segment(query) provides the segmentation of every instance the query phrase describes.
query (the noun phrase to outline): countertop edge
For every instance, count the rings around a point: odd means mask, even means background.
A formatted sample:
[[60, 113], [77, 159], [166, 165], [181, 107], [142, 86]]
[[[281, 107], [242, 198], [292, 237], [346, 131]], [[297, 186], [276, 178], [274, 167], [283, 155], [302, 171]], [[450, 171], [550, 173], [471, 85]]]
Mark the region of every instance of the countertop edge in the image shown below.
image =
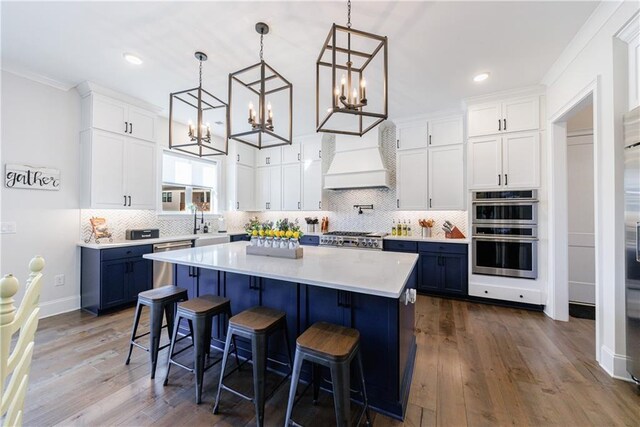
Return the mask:
[[83, 247], [93, 249], [107, 249], [132, 246], [139, 246], [160, 243], [172, 242], [184, 240], [192, 240], [230, 236], [243, 235], [245, 231], [237, 231], [239, 232], [213, 233], [200, 234], [194, 235], [192, 234], [186, 235], [168, 236], [150, 239], [129, 240], [109, 242], [107, 240], [102, 243], [88, 242], [80, 241], [75, 244], [79, 247]]
[[417, 236], [396, 236], [388, 235], [383, 237], [384, 240], [409, 241], [421, 242], [430, 243], [440, 243], [463, 244], [470, 244], [470, 238], [455, 239], [447, 238], [434, 238], [432, 237], [424, 238]]

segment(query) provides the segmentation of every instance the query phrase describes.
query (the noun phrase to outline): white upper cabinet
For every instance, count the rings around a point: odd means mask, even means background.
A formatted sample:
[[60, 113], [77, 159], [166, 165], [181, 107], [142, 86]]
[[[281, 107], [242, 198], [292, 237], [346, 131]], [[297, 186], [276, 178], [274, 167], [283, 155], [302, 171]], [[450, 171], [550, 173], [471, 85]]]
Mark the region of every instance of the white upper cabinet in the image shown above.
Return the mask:
[[516, 98], [484, 104], [470, 105], [468, 109], [468, 136], [471, 137], [489, 135], [508, 132], [515, 132], [538, 129], [540, 126], [540, 111], [539, 96], [532, 96]]
[[268, 148], [257, 150], [256, 159], [256, 167], [265, 166], [270, 166], [277, 165], [281, 164], [282, 158], [282, 147], [275, 147], [273, 148]]
[[434, 147], [429, 150], [428, 167], [429, 209], [450, 210], [463, 210], [465, 197], [464, 186], [464, 153], [462, 144], [448, 146]]
[[468, 109], [468, 137], [488, 135], [499, 133], [502, 129], [502, 105], [498, 101], [497, 103], [483, 104], [470, 106]]
[[539, 133], [535, 132], [522, 133], [506, 135], [502, 137], [503, 163], [503, 185], [507, 188], [534, 188], [540, 185], [539, 167], [540, 161], [540, 138]]
[[320, 137], [316, 137], [312, 138], [306, 138], [301, 142], [302, 152], [302, 160], [306, 162], [310, 161], [321, 160], [322, 156], [322, 148], [321, 141]]
[[469, 187], [473, 189], [537, 188], [540, 184], [540, 137], [539, 132], [522, 132], [505, 135], [470, 139], [468, 145]]
[[94, 128], [149, 141], [155, 141], [155, 125], [156, 115], [153, 111], [146, 110], [106, 96], [95, 93], [91, 93], [83, 98], [83, 129]]
[[487, 189], [499, 187], [502, 183], [502, 159], [501, 136], [488, 137], [472, 139], [468, 140], [468, 154], [469, 188], [476, 189]]
[[234, 192], [232, 195], [232, 202], [230, 208], [240, 211], [250, 211], [255, 210], [255, 171], [253, 167], [242, 164], [236, 164], [234, 168], [234, 180], [235, 178]]
[[463, 129], [463, 118], [460, 116], [453, 117], [434, 120], [430, 120], [428, 125], [429, 137], [428, 143], [430, 147], [457, 144], [461, 144], [464, 142]]
[[427, 148], [429, 136], [427, 122], [408, 126], [399, 126], [397, 129], [397, 150], [408, 150], [420, 148]]
[[506, 101], [502, 103], [503, 126], [502, 129], [503, 132], [515, 132], [538, 129], [540, 126], [540, 115], [539, 96], [514, 99]]
[[300, 210], [302, 201], [301, 198], [302, 187], [301, 176], [301, 167], [299, 162], [282, 165], [282, 210], [287, 211]]
[[302, 157], [301, 150], [301, 146], [299, 142], [295, 142], [290, 145], [286, 145], [282, 147], [282, 164], [286, 164], [299, 163]]
[[323, 184], [322, 179], [322, 163], [319, 159], [314, 161], [305, 161], [302, 165], [302, 210], [307, 211], [322, 210], [322, 188]]
[[235, 142], [233, 145], [233, 156], [235, 156], [235, 162], [240, 164], [253, 167], [256, 163], [256, 149], [246, 144]]
[[396, 194], [397, 195], [396, 208], [404, 210], [426, 210], [428, 206], [427, 167], [427, 150], [423, 149], [415, 149], [413, 150], [401, 150], [397, 152], [397, 173], [396, 177], [397, 181]]
[[83, 167], [82, 190], [82, 206], [88, 208], [118, 208], [155, 209], [155, 199], [157, 191], [156, 178], [156, 165], [155, 144], [99, 130], [82, 131], [81, 138], [81, 146]]
[[256, 198], [255, 207], [259, 210], [281, 210], [282, 194], [282, 168], [279, 166], [268, 166], [266, 167], [258, 167], [255, 174], [256, 180]]

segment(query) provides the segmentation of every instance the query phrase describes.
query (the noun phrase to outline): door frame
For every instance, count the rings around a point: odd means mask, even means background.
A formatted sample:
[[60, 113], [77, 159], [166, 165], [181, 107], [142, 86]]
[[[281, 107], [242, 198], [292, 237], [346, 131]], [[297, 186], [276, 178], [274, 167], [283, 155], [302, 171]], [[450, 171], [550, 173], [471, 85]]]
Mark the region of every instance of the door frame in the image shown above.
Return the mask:
[[602, 241], [602, 230], [601, 223], [603, 216], [600, 200], [600, 185], [602, 173], [599, 153], [601, 149], [599, 120], [600, 114], [600, 93], [601, 83], [599, 76], [579, 91], [561, 108], [548, 119], [548, 131], [549, 148], [547, 152], [549, 192], [549, 211], [548, 298], [545, 313], [554, 319], [565, 321], [569, 320], [568, 251], [568, 204], [566, 195], [568, 191], [567, 162], [567, 118], [574, 109], [588, 102], [591, 96], [593, 107], [594, 195], [595, 291], [596, 335], [595, 358], [600, 361], [599, 351], [603, 325], [601, 316], [602, 288], [601, 265], [604, 255], [600, 242]]

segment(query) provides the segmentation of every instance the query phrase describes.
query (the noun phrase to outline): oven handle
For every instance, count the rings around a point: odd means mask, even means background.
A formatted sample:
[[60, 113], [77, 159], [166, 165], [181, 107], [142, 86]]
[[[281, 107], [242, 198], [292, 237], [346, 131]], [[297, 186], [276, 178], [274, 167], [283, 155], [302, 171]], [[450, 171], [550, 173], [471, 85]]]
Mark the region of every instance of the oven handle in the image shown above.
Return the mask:
[[511, 201], [497, 200], [493, 201], [489, 200], [475, 201], [472, 202], [473, 205], [482, 205], [480, 206], [489, 205], [497, 205], [501, 206], [508, 205], [512, 205], [519, 206], [532, 204], [540, 202], [537, 200], [526, 200], [520, 199], [517, 201]]
[[509, 242], [516, 241], [527, 242], [531, 242], [538, 241], [538, 238], [521, 237], [497, 236], [495, 237], [487, 235], [473, 235], [472, 238], [478, 240], [501, 241]]

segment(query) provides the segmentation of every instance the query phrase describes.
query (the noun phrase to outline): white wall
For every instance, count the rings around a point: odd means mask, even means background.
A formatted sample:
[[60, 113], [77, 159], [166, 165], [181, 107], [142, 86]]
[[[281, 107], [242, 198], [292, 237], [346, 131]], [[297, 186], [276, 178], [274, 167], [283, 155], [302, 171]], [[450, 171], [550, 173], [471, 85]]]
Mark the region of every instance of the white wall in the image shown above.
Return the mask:
[[[46, 263], [41, 299], [41, 316], [68, 311], [79, 307], [79, 252], [76, 247], [79, 236], [79, 143], [80, 99], [75, 89], [64, 91], [29, 80], [3, 71], [1, 75], [2, 81], [1, 104], [2, 142], [1, 147], [2, 171], [6, 163], [19, 163], [56, 168], [61, 171], [61, 191], [43, 191], [1, 188], [0, 220], [4, 222], [16, 222], [18, 233], [0, 235], [1, 256], [0, 261], [1, 274], [15, 273], [23, 286], [28, 273], [28, 263], [34, 255], [44, 256]], [[54, 288], [54, 275], [65, 274], [65, 285]], [[23, 287], [17, 295], [20, 299], [24, 291]]]
[[[627, 63], [622, 59], [620, 42], [614, 39], [615, 34], [639, 11], [638, 3], [634, 1], [616, 2], [602, 2], [592, 16], [602, 18], [589, 21], [550, 70], [543, 82], [548, 85], [547, 102], [549, 141], [557, 141], [553, 133], [563, 131], [550, 123], [576, 101], [578, 95], [591, 85], [595, 84], [594, 107], [596, 117], [594, 138], [596, 162], [596, 219], [599, 225], [596, 234], [598, 267], [597, 278], [600, 285], [598, 292], [599, 308], [597, 314], [597, 342], [596, 356], [602, 366], [613, 375], [626, 378], [624, 327], [624, 285], [622, 171], [623, 159], [621, 118], [628, 105], [625, 93]], [[550, 295], [558, 294], [558, 288], [564, 279], [557, 275], [550, 280]], [[549, 150], [548, 160], [552, 166], [564, 156], [555, 150]], [[560, 194], [554, 196], [554, 214], [562, 220]], [[550, 314], [557, 313], [562, 302], [550, 299]], [[554, 258], [560, 248], [555, 248], [550, 251], [550, 263], [554, 265]], [[552, 230], [561, 230], [565, 224], [554, 222]], [[555, 175], [551, 167], [550, 179], [561, 179], [559, 174]], [[556, 271], [561, 273], [561, 268], [557, 266]]]

